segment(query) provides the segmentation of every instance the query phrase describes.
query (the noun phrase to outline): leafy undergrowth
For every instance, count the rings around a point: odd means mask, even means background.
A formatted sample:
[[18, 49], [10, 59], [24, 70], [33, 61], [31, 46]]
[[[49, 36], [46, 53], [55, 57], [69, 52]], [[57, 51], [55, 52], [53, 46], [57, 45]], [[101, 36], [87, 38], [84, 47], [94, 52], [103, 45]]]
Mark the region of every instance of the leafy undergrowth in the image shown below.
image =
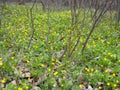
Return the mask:
[[[80, 42], [76, 49], [72, 55], [69, 59], [67, 52], [63, 57], [60, 62], [57, 57], [53, 57], [56, 53], [59, 54], [63, 52], [66, 45], [68, 45], [69, 38], [69, 34], [71, 29], [71, 15], [70, 11], [54, 12], [50, 12], [50, 19], [47, 12], [41, 12], [40, 10], [33, 12], [35, 32], [32, 41], [30, 48], [28, 46], [30, 39], [32, 31], [31, 30], [31, 24], [29, 12], [29, 7], [23, 6], [13, 6], [11, 7], [6, 7], [5, 12], [9, 14], [4, 14], [2, 21], [2, 26], [0, 29], [0, 81], [1, 79], [0, 86], [0, 90], [30, 90], [34, 88], [36, 90], [79, 90], [84, 87], [91, 89], [98, 90], [115, 90], [120, 88], [120, 31], [114, 27], [115, 23], [114, 21], [108, 18], [107, 13], [100, 23], [96, 28], [89, 41], [85, 50], [84, 55], [81, 55], [81, 49], [86, 38], [89, 32], [91, 27], [91, 23], [89, 21], [89, 14], [84, 22], [88, 22], [83, 29], [84, 29], [80, 39]], [[71, 46], [72, 48], [76, 42], [77, 34], [77, 30], [72, 30], [73, 32]], [[82, 27], [82, 19], [80, 18], [79, 26], [78, 28]], [[50, 27], [48, 27], [48, 20], [50, 24]], [[81, 18], [83, 15], [81, 12]], [[120, 28], [120, 26], [117, 27]]]

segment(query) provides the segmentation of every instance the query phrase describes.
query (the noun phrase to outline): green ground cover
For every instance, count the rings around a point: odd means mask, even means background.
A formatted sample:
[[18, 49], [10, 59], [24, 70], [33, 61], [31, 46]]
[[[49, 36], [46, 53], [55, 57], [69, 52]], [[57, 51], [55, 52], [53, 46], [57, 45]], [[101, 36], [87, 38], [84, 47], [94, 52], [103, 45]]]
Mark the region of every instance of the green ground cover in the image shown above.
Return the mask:
[[[105, 89], [103, 90], [119, 90], [120, 86], [120, 39], [119, 34], [120, 36], [120, 29], [119, 31], [120, 25], [117, 30], [115, 27], [115, 21], [109, 18], [107, 13], [96, 28], [89, 41], [83, 55], [80, 53], [84, 42], [90, 30], [91, 26], [90, 17], [89, 12], [85, 21], [87, 23], [84, 27], [81, 35], [80, 42], [76, 49], [72, 54], [71, 58], [68, 58], [67, 53], [63, 56], [61, 63], [57, 58], [52, 58], [52, 54], [60, 51], [68, 44], [69, 40], [69, 36], [70, 30], [72, 30], [71, 45], [72, 48], [76, 42], [77, 34], [78, 33], [76, 29], [72, 29], [71, 24], [71, 15], [70, 11], [52, 12], [51, 11], [49, 19], [47, 12], [42, 12], [39, 7], [33, 11], [34, 23], [35, 31], [30, 48], [28, 46], [30, 39], [32, 31], [31, 30], [31, 23], [29, 11], [29, 7], [25, 6], [18, 6], [12, 5], [14, 6], [7, 6], [4, 12], [4, 16], [2, 19], [2, 26], [0, 29], [0, 75], [1, 85], [6, 84], [5, 90], [29, 90], [33, 87], [35, 82], [38, 82], [40, 78], [46, 79], [37, 85], [39, 88], [39, 90], [80, 90], [81, 87], [90, 85], [93, 88], [97, 90]], [[78, 26], [81, 30], [82, 24], [82, 20], [83, 19], [79, 18], [79, 22]], [[22, 77], [23, 73], [28, 75], [26, 77]], [[80, 16], [83, 17], [83, 13], [81, 13]], [[48, 27], [48, 22], [50, 23], [50, 27]], [[17, 83], [12, 83], [13, 80]], [[23, 70], [28, 69], [27, 72]], [[59, 40], [64, 37], [61, 41]]]

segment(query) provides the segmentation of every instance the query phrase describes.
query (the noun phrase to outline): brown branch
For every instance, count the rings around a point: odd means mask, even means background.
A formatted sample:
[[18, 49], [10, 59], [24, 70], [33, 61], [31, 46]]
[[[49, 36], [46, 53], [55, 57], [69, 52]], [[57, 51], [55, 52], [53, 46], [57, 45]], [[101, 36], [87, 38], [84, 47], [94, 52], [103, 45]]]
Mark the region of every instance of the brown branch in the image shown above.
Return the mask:
[[70, 53], [68, 57], [71, 57], [72, 54], [75, 50], [78, 45], [80, 40], [80, 36], [79, 36], [76, 43]]
[[32, 38], [33, 40], [35, 30], [34, 25], [34, 21], [32, 12], [35, 4], [36, 2], [36, 0], [35, 0], [31, 8], [30, 7], [30, 11], [31, 23], [32, 34], [28, 45], [28, 47], [29, 49], [32, 42]]
[[[76, 1], [74, 0], [72, 0], [70, 1], [71, 5], [71, 26], [73, 30], [74, 28], [74, 26], [77, 20], [76, 17], [77, 13], [76, 12]], [[70, 30], [68, 41], [69, 42], [68, 45], [68, 56], [70, 56], [71, 52], [70, 47], [71, 49], [71, 45], [72, 39], [71, 41], [72, 34], [72, 30]]]
[[48, 0], [47, 13], [47, 19], [48, 17], [47, 22], [48, 32], [47, 36], [46, 45], [48, 49], [48, 55], [51, 56], [50, 52], [51, 52], [49, 44], [49, 40], [51, 27], [50, 22], [50, 7], [49, 2]]
[[[83, 29], [80, 31], [78, 31], [78, 38], [75, 44], [72, 49], [68, 55], [69, 59], [77, 47], [80, 41], [81, 33], [82, 30], [84, 29], [80, 28]], [[77, 14], [75, 9], [75, 23], [77, 26], [78, 22], [78, 18], [80, 14], [80, 6], [79, 7], [78, 5], [78, 12]], [[84, 14], [83, 21], [82, 19], [83, 25], [81, 26], [84, 26], [85, 16], [85, 15], [86, 14], [84, 10]], [[81, 4], [81, 0], [79, 3], [79, 5], [80, 5]], [[77, 30], [78, 30], [78, 29], [77, 28]]]
[[62, 62], [62, 59], [65, 54], [66, 54], [67, 50], [67, 46], [65, 46], [65, 48], [64, 52], [60, 58], [59, 59], [60, 62]]
[[89, 34], [88, 35], [88, 36], [85, 41], [82, 49], [81, 52], [83, 54], [85, 48], [89, 39], [93, 32], [96, 26], [99, 22], [102, 17], [106, 12], [113, 2], [113, 0], [112, 1], [108, 7], [106, 7], [107, 5], [107, 0], [99, 15], [94, 22]]

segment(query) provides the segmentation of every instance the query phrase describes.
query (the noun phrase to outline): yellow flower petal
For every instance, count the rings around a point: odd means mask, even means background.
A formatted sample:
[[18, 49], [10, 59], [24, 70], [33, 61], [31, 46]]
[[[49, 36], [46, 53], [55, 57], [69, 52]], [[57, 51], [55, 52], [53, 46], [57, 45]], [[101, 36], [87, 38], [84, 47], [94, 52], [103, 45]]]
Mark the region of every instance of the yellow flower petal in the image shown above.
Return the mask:
[[110, 86], [110, 83], [108, 81], [107, 86]]
[[3, 85], [6, 81], [6, 79], [4, 77], [1, 81], [2, 84], [3, 82]]
[[2, 60], [1, 62], [0, 60], [0, 66], [4, 65], [3, 64]]
[[54, 76], [55, 76], [59, 73], [57, 72], [58, 71], [54, 72]]
[[19, 90], [23, 90], [20, 86], [18, 89]]
[[83, 85], [81, 84], [78, 86], [81, 88], [83, 88]]

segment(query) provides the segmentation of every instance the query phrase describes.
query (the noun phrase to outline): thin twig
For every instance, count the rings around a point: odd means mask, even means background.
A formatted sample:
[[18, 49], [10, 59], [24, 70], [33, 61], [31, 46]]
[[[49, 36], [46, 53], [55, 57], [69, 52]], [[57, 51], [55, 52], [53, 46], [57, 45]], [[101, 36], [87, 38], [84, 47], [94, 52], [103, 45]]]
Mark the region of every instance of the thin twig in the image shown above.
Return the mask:
[[106, 7], [107, 5], [107, 0], [99, 15], [94, 22], [89, 34], [85, 41], [82, 49], [81, 52], [83, 54], [85, 48], [89, 39], [93, 32], [96, 26], [99, 22], [102, 17], [111, 5], [113, 2], [113, 0], [112, 1], [108, 7]]
[[[48, 55], [51, 56], [51, 54], [50, 54], [50, 46], [49, 46], [50, 30], [52, 29], [50, 28], [50, 7], [48, 3], [47, 10], [49, 11], [47, 12], [47, 17], [48, 19], [47, 19], [48, 34], [47, 34], [47, 40], [46, 40], [46, 44], [48, 49]], [[49, 3], [49, 2], [48, 2]]]
[[28, 47], [29, 49], [32, 42], [32, 38], [33, 40], [35, 30], [34, 25], [34, 21], [32, 12], [35, 4], [36, 2], [36, 0], [35, 0], [31, 8], [30, 7], [30, 11], [31, 23], [32, 34], [28, 45]]

